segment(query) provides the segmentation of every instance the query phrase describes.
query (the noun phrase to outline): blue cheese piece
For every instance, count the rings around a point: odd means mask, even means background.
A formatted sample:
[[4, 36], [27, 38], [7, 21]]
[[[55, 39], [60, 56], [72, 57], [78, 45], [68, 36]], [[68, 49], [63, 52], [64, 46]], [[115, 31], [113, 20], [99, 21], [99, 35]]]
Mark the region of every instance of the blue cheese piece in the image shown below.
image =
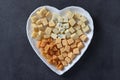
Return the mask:
[[58, 38], [63, 39], [67, 38], [66, 37], [65, 34], [58, 34]]

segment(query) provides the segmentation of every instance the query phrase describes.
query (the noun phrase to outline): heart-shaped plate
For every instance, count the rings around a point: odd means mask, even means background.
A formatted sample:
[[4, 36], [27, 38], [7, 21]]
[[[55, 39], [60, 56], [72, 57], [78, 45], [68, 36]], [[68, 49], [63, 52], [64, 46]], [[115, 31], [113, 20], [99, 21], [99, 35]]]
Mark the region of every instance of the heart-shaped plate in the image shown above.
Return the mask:
[[[73, 66], [74, 66], [76, 62], [80, 59], [87, 49], [92, 39], [94, 31], [94, 27], [92, 18], [88, 12], [84, 9], [80, 7], [74, 6], [67, 7], [61, 10], [58, 10], [57, 8], [49, 6], [42, 6], [40, 7], [39, 7], [32, 12], [29, 17], [27, 21], [26, 30], [28, 39], [33, 49], [39, 57], [51, 70], [59, 75], [61, 75], [67, 71]], [[35, 12], [42, 8], [43, 7], [45, 7], [52, 12], [55, 13], [62, 15], [64, 15], [65, 11], [71, 10], [73, 12], [77, 12], [81, 14], [87, 18], [89, 27], [90, 27], [91, 31], [90, 31], [88, 35], [87, 33], [88, 40], [85, 44], [84, 42], [85, 46], [81, 51], [81, 52], [72, 62], [72, 63], [67, 66], [62, 70], [57, 70], [54, 66], [49, 64], [46, 60], [40, 53], [39, 49], [36, 47], [36, 43], [37, 41], [32, 38], [31, 35], [32, 32], [30, 24], [31, 24], [31, 22], [30, 17], [35, 14]]]

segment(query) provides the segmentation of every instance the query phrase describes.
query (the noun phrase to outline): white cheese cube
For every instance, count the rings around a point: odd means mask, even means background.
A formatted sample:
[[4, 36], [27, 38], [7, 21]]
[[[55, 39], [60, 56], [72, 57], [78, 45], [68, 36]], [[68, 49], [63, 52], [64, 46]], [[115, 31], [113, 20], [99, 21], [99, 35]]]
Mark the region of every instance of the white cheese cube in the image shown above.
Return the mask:
[[69, 28], [69, 24], [68, 23], [64, 23], [66, 24], [63, 24], [63, 28], [68, 29]]
[[53, 33], [52, 32], [51, 37], [54, 39], [58, 38], [57, 37], [57, 35]]
[[53, 31], [55, 34], [59, 33], [59, 29], [55, 28], [54, 27]]

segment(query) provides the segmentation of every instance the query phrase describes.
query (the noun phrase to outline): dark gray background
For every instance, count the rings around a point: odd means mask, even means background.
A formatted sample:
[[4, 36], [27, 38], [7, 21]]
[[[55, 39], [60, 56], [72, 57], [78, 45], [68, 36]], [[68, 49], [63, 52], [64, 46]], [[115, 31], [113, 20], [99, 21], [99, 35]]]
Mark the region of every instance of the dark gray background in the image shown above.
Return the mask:
[[[0, 0], [0, 80], [120, 80], [120, 0]], [[57, 75], [48, 68], [39, 58], [35, 53], [31, 47], [28, 41], [26, 34], [26, 22], [28, 17], [33, 10], [42, 5], [49, 5], [57, 7], [59, 9], [61, 9], [65, 7], [73, 5], [76, 6], [80, 6], [89, 11], [89, 12], [93, 18], [95, 27], [95, 33], [92, 41], [90, 45], [85, 54], [77, 64], [66, 73], [64, 75], [60, 76]]]

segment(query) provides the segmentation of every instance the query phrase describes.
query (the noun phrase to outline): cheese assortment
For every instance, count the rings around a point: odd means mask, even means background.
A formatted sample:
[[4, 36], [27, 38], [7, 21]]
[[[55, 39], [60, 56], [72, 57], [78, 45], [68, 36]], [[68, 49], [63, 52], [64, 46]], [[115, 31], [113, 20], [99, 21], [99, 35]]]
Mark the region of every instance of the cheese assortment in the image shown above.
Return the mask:
[[46, 8], [44, 7], [43, 6], [40, 10], [36, 11], [36, 12], [31, 18], [31, 26], [32, 30], [31, 37], [37, 41], [37, 47], [40, 51], [40, 52], [45, 58], [47, 62], [56, 67], [56, 69], [61, 70], [63, 70], [67, 65], [71, 64], [74, 59], [79, 55], [81, 51], [84, 47], [85, 46], [84, 43], [87, 42], [88, 38], [87, 35], [90, 31], [90, 27], [89, 27], [87, 18], [81, 14], [77, 13], [78, 12], [67, 11], [65, 15], [64, 16], [54, 13], [53, 13]]

